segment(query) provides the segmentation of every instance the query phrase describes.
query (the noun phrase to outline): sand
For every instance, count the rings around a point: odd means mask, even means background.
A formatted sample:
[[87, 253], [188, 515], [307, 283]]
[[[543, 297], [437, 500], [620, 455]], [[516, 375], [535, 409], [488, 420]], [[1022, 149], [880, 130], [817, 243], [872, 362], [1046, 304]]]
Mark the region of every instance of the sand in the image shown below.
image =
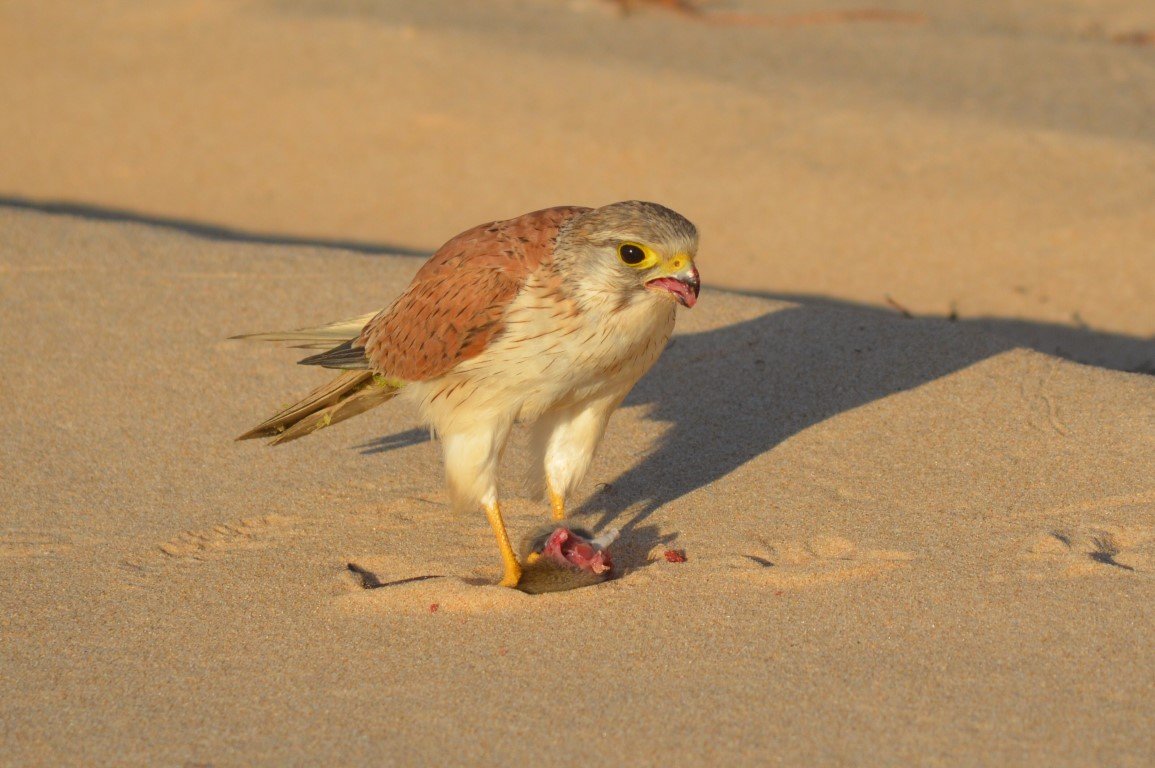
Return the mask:
[[[628, 764], [1151, 765], [1155, 754], [1155, 312], [1155, 46], [1155, 13], [1142, 1], [888, 3], [903, 20], [852, 22], [854, 2], [730, 2], [707, 9], [768, 15], [782, 24], [735, 25], [643, 9], [624, 18], [599, 2], [506, 1], [484, 4], [293, 0], [68, 3], [46, 0], [0, 7], [0, 475], [0, 765], [496, 764], [559, 760]], [[388, 407], [277, 450], [231, 438], [325, 377], [285, 349], [227, 341], [229, 335], [351, 317], [386, 304], [441, 242], [468, 225], [558, 203], [595, 205], [633, 196], [666, 202], [700, 225], [705, 288], [697, 308], [680, 313], [675, 341], [616, 415], [575, 507], [579, 523], [622, 529], [613, 551], [622, 577], [574, 592], [531, 596], [490, 586], [500, 569], [484, 516], [455, 516], [446, 505], [438, 448], [406, 407]], [[525, 437], [519, 432], [507, 461], [510, 528], [526, 534], [546, 518], [545, 505], [516, 495]], [[363, 590], [350, 562], [389, 586]]]

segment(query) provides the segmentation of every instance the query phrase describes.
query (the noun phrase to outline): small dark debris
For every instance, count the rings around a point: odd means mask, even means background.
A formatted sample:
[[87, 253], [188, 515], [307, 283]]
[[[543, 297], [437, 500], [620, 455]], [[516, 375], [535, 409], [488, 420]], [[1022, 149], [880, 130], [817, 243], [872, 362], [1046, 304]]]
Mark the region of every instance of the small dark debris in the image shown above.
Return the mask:
[[1133, 567], [1117, 562], [1114, 558], [1120, 553], [1120, 549], [1109, 534], [1103, 534], [1092, 537], [1092, 543], [1095, 549], [1089, 555], [1091, 559], [1097, 562], [1130, 571], [1135, 571]]
[[1091, 559], [1097, 562], [1129, 571], [1136, 570], [1131, 566], [1115, 561], [1115, 555], [1104, 552], [1095, 551], [1090, 554]]
[[913, 313], [907, 308], [901, 304], [889, 294], [885, 294], [884, 299], [887, 304], [898, 311], [904, 318], [911, 319], [914, 317]]
[[407, 578], [386, 582], [382, 582], [376, 574], [352, 562], [347, 563], [347, 569], [351, 572], [357, 575], [360, 579], [362, 588], [367, 589], [375, 589], [439, 578], [444, 578], [440, 575], [425, 575]]

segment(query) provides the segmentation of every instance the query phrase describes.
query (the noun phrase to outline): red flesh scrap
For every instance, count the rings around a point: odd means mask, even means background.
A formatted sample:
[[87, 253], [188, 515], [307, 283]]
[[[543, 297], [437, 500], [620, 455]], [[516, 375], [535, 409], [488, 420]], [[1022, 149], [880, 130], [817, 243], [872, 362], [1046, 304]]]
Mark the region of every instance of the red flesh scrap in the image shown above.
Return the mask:
[[542, 550], [542, 556], [548, 557], [558, 564], [581, 571], [587, 571], [599, 575], [610, 571], [612, 564], [608, 552], [595, 546], [591, 542], [567, 529], [560, 526], [549, 536]]

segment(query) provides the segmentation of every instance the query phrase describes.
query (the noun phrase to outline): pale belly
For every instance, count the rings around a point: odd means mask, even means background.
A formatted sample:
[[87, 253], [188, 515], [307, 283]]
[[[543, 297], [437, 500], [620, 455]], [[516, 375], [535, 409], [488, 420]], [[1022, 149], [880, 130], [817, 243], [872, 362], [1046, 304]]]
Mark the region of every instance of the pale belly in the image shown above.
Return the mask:
[[511, 308], [505, 331], [482, 353], [439, 379], [407, 385], [405, 394], [416, 401], [425, 418], [439, 433], [455, 432], [489, 423], [532, 421], [548, 410], [614, 396], [623, 396], [656, 361], [674, 328], [675, 306], [663, 297], [647, 297], [625, 308], [581, 317], [561, 316], [531, 306]]

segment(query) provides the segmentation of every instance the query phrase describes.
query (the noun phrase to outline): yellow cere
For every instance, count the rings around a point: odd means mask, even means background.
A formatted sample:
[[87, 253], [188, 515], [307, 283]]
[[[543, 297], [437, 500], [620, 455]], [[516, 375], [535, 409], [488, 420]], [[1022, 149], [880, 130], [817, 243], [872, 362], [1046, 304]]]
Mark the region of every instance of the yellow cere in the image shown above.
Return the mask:
[[[691, 260], [687, 253], [678, 253], [668, 260], [663, 260], [660, 254], [653, 249], [643, 244], [634, 242], [624, 242], [619, 247], [618, 251], [622, 261], [629, 266], [639, 270], [647, 270], [662, 264], [662, 273], [671, 274], [681, 271], [689, 265]], [[630, 250], [636, 248], [644, 254], [644, 258], [638, 261], [632, 261], [627, 257], [631, 255]]]

